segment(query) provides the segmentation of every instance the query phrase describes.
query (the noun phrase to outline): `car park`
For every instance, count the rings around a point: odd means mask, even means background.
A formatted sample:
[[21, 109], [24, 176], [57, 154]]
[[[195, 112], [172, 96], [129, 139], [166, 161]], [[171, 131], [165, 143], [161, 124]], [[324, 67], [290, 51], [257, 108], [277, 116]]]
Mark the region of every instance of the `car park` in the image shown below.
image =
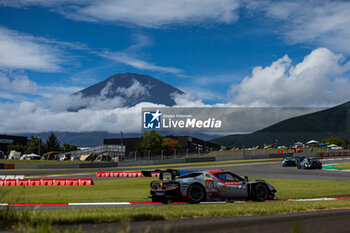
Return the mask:
[[[275, 199], [276, 189], [270, 184], [263, 180], [248, 181], [248, 177], [243, 178], [229, 171], [221, 170], [193, 171], [187, 174], [180, 176], [180, 171], [168, 169], [169, 170], [141, 171], [144, 176], [150, 177], [155, 173], [159, 173], [159, 180], [152, 181], [150, 185], [150, 193], [153, 202], [157, 202], [170, 203], [174, 201], [186, 201], [190, 203], [196, 203], [208, 201], [243, 200], [263, 201]], [[164, 178], [164, 173], [168, 173], [171, 174], [171, 178], [167, 179]]]

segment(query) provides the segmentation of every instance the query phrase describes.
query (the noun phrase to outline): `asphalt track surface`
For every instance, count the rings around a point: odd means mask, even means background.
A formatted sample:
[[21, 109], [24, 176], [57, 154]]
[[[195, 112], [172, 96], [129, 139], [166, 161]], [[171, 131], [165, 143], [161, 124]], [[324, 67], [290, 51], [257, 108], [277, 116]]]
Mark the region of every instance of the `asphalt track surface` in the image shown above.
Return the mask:
[[331, 210], [329, 211], [321, 211], [283, 214], [271, 215], [243, 216], [211, 217], [202, 218], [180, 219], [136, 222], [122, 223], [106, 223], [94, 224], [66, 225], [57, 226], [59, 230], [76, 229], [80, 229], [86, 232], [117, 232], [126, 228], [130, 230], [126, 232], [156, 232], [179, 233], [218, 233], [225, 232], [260, 233], [258, 232], [271, 233], [296, 232], [301, 233], [328, 233], [332, 232], [343, 233], [350, 233], [350, 210]]

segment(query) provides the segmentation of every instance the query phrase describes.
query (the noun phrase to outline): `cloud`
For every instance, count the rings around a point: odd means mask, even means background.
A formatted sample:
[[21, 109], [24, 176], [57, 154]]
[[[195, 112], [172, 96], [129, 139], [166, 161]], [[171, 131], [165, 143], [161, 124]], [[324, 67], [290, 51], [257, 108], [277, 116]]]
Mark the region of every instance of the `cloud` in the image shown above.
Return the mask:
[[145, 61], [135, 57], [132, 55], [127, 54], [123, 52], [110, 52], [106, 51], [99, 54], [102, 57], [130, 66], [140, 70], [156, 71], [160, 72], [177, 74], [183, 72], [183, 70], [177, 68], [171, 67], [167, 67], [159, 66], [155, 64]]
[[50, 45], [47, 43], [43, 42], [43, 38], [38, 38], [0, 27], [0, 67], [4, 68], [13, 69], [26, 69], [38, 71], [55, 72], [61, 69], [60, 65], [63, 61], [62, 60], [62, 51], [57, 47]]
[[154, 71], [167, 73], [178, 74], [182, 73], [183, 70], [176, 68], [172, 67], [160, 66], [146, 61], [139, 58], [139, 50], [147, 46], [152, 45], [152, 40], [147, 36], [143, 34], [135, 34], [132, 39], [134, 42], [133, 44], [122, 51], [114, 52], [106, 51], [100, 52], [96, 52], [96, 54], [102, 57], [122, 64], [127, 65], [140, 70]]
[[208, 88], [198, 87], [184, 86], [180, 86], [179, 89], [184, 91], [186, 93], [191, 93], [194, 99], [207, 100], [215, 102], [218, 101], [222, 102], [225, 101], [226, 103], [227, 99], [226, 95], [225, 93], [212, 91], [212, 90]]
[[268, 0], [264, 1], [246, 1], [246, 7], [254, 12], [264, 12], [265, 16], [277, 22], [276, 32], [283, 35], [286, 41], [293, 44], [298, 43], [305, 43], [329, 48], [335, 51], [350, 54], [350, 50], [348, 43], [350, 36], [350, 13], [350, 2], [346, 1], [304, 1], [300, 0], [296, 1], [275, 1]]
[[45, 0], [1, 0], [0, 5], [12, 7], [22, 7], [33, 6], [48, 7], [57, 12], [71, 19], [92, 22], [109, 22], [117, 24], [124, 24], [133, 25], [150, 28], [157, 28], [171, 24], [200, 24], [209, 22], [220, 23], [230, 23], [234, 22], [238, 19], [237, 10], [239, 6], [239, 1], [235, 0], [222, 0], [218, 1], [206, 0], [179, 0], [175, 1], [171, 0], [155, 0], [151, 1], [139, 0], [87, 0], [83, 1], [73, 0], [53, 0], [49, 1]]
[[350, 70], [350, 63], [345, 61], [344, 56], [333, 52], [325, 48], [319, 48], [312, 51], [309, 55], [305, 56], [303, 61], [293, 66], [290, 58], [286, 55], [274, 62], [270, 66], [264, 67], [257, 66], [253, 68], [251, 76], [244, 78], [239, 85], [231, 85], [230, 93], [232, 97], [231, 103], [248, 106], [330, 106], [350, 100], [350, 91], [349, 93], [350, 83], [349, 78], [346, 73]]
[[142, 84], [136, 80], [133, 80], [133, 82], [131, 86], [127, 88], [123, 87], [118, 87], [115, 91], [115, 93], [126, 97], [127, 98], [132, 98], [130, 97], [138, 98], [142, 96], [148, 96], [150, 95], [148, 91], [149, 87], [148, 85], [144, 86], [142, 86]]
[[34, 82], [28, 79], [27, 75], [25, 73], [21, 74], [16, 74], [0, 70], [0, 90], [11, 92], [26, 94], [35, 94], [37, 90], [37, 84]]

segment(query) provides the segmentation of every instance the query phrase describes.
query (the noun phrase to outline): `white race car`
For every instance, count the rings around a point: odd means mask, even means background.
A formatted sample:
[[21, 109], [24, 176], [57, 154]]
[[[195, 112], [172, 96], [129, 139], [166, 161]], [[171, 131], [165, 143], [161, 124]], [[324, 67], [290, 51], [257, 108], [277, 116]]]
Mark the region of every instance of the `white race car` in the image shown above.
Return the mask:
[[[275, 199], [276, 189], [270, 184], [263, 180], [248, 181], [248, 177], [243, 178], [231, 172], [223, 170], [218, 170], [196, 171], [180, 176], [180, 171], [168, 169], [167, 170], [141, 171], [144, 176], [150, 177], [155, 173], [159, 173], [159, 180], [152, 181], [150, 185], [150, 193], [153, 202], [157, 202], [170, 203], [174, 201], [186, 201], [190, 203], [196, 203], [208, 201], [241, 200], [243, 199], [247, 200], [262, 201]], [[171, 178], [165, 180], [163, 173], [171, 173]]]

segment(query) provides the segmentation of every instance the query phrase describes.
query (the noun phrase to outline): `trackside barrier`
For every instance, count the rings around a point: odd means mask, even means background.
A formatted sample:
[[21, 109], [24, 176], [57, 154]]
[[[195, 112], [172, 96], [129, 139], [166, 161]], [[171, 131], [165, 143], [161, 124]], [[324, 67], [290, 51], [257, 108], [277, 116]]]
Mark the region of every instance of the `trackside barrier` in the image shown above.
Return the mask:
[[16, 186], [17, 180], [15, 179], [6, 179], [5, 181], [5, 185], [3, 186]]
[[52, 186], [53, 184], [54, 179], [42, 179], [41, 185], [44, 186]]
[[29, 183], [28, 179], [18, 179], [17, 182], [17, 186], [28, 186]]
[[0, 169], [15, 169], [15, 164], [8, 164], [0, 163]]
[[56, 186], [62, 186], [66, 185], [66, 179], [55, 179], [53, 185]]
[[94, 183], [92, 179], [90, 178], [81, 178], [79, 182], [79, 185], [94, 185]]
[[27, 185], [32, 186], [40, 186], [41, 184], [41, 179], [30, 179], [29, 182], [29, 184]]
[[67, 179], [66, 184], [68, 186], [77, 186], [79, 182], [79, 179]]
[[94, 185], [94, 181], [90, 178], [86, 178], [76, 179], [75, 178], [69, 179], [53, 179], [49, 178], [47, 179], [0, 179], [0, 186], [53, 186], [51, 185], [60, 186], [68, 186], [89, 185]]
[[120, 177], [121, 176], [121, 172], [114, 172], [114, 177]]
[[24, 179], [26, 177], [23, 175], [2, 175], [1, 174], [0, 179], [6, 180], [7, 179], [18, 179], [16, 180], [20, 179]]
[[331, 157], [346, 156], [350, 156], [350, 152], [321, 152], [320, 155], [320, 157]]
[[[97, 172], [96, 177], [144, 177], [141, 171], [137, 171], [131, 172], [131, 171], [129, 172]], [[159, 177], [159, 174], [154, 172], [153, 177]]]

